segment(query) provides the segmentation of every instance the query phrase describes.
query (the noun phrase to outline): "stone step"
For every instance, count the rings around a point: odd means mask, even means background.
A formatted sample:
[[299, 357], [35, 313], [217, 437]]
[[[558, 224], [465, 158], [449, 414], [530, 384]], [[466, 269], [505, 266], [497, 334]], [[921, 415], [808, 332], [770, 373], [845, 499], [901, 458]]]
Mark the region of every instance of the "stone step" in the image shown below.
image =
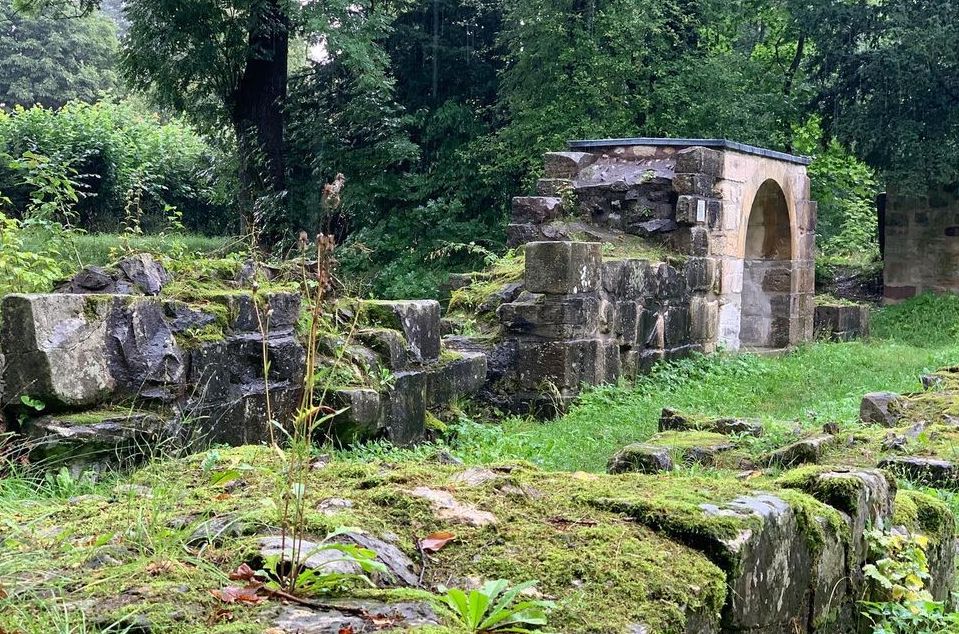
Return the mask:
[[53, 472], [65, 467], [75, 478], [84, 472], [101, 473], [116, 468], [133, 466], [152, 454], [155, 449], [183, 440], [182, 426], [170, 416], [149, 412], [113, 409], [67, 414], [60, 414], [24, 420], [21, 431], [26, 438], [25, 445], [31, 463]]

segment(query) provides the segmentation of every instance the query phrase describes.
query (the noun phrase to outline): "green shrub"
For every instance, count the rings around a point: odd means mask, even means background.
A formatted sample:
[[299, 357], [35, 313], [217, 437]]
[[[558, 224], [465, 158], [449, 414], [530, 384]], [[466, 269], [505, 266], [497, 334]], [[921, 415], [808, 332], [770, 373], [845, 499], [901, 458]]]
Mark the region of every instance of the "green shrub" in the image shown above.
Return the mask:
[[35, 250], [25, 248], [25, 231], [23, 222], [6, 216], [0, 213], [0, 297], [10, 293], [48, 292], [54, 283], [63, 273], [61, 254], [56, 246], [59, 241], [52, 239], [48, 232], [43, 232], [46, 237], [40, 247]]
[[179, 119], [165, 120], [155, 114], [146, 113], [130, 101], [91, 103], [72, 102], [57, 110], [37, 106], [27, 109], [19, 107], [10, 112], [0, 112], [0, 191], [9, 198], [14, 216], [27, 216], [36, 193], [36, 179], [31, 177], [31, 156], [42, 158], [48, 172], [54, 169], [71, 176], [76, 183], [79, 200], [75, 203], [76, 225], [88, 230], [115, 231], [124, 225], [136, 224], [148, 232], [165, 226], [170, 207], [180, 209], [185, 227], [195, 231], [220, 232], [230, 228], [231, 216], [228, 201], [235, 188], [222, 166], [224, 161], [207, 141]]

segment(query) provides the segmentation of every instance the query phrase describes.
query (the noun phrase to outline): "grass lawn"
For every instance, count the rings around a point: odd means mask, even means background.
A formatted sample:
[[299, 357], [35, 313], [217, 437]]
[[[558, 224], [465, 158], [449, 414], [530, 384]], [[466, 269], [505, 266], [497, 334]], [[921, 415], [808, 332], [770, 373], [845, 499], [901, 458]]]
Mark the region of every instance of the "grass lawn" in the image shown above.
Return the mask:
[[[77, 269], [90, 265], [104, 266], [113, 263], [126, 253], [145, 252], [168, 255], [180, 251], [210, 255], [222, 255], [244, 248], [243, 243], [232, 237], [212, 237], [196, 234], [140, 235], [109, 233], [79, 233], [72, 236], [61, 248], [62, 257], [76, 264]], [[39, 242], [46, 239], [44, 234], [25, 235], [25, 246], [27, 251], [39, 251], [41, 246]]]
[[759, 418], [783, 423], [771, 426], [773, 434], [797, 426], [815, 426], [827, 421], [850, 423], [856, 420], [861, 397], [866, 392], [884, 390], [903, 392], [919, 390], [921, 373], [959, 362], [959, 296], [924, 296], [901, 305], [880, 309], [873, 314], [873, 338], [863, 342], [837, 343], [815, 342], [780, 357], [762, 357], [751, 355], [720, 355], [687, 359], [659, 365], [654, 373], [631, 385], [605, 386], [587, 390], [567, 415], [546, 423], [519, 417], [506, 419], [500, 427], [463, 422], [453, 448], [469, 462], [523, 459], [553, 470], [603, 471], [610, 455], [627, 443], [645, 440], [657, 431], [659, 412], [666, 406], [703, 414]]

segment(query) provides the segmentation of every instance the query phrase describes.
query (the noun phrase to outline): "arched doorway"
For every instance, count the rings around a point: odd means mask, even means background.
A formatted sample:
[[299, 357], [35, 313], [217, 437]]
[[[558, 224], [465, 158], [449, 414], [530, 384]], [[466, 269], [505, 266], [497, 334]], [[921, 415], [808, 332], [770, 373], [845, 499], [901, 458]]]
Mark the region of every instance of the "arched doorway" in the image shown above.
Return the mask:
[[789, 214], [785, 193], [775, 180], [766, 180], [758, 190], [751, 208], [747, 225], [744, 257], [740, 344], [747, 349], [778, 349], [788, 347], [790, 340], [790, 325], [792, 292], [792, 245]]

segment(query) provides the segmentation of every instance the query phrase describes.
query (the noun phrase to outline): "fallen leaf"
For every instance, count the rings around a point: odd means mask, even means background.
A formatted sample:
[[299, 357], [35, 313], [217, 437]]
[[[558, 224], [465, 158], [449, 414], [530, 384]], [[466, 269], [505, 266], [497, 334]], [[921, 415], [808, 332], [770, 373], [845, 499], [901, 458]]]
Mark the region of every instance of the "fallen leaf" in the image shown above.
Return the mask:
[[439, 531], [432, 533], [418, 542], [420, 547], [425, 552], [430, 553], [434, 553], [439, 551], [451, 541], [455, 539], [454, 533], [443, 531]]
[[220, 590], [210, 590], [211, 594], [225, 603], [240, 603], [257, 604], [264, 601], [264, 598], [257, 593], [261, 585], [252, 585], [244, 587], [229, 586]]
[[251, 581], [255, 576], [255, 572], [247, 563], [243, 563], [234, 571], [229, 574], [229, 580], [240, 580]]
[[146, 572], [152, 576], [157, 576], [171, 571], [174, 567], [174, 563], [169, 561], [153, 561], [146, 566]]
[[354, 634], [354, 630], [352, 626], [348, 625], [340, 628], [339, 629], [338, 634]]
[[0, 584], [0, 599], [4, 599], [8, 597], [8, 595], [2, 584]]

